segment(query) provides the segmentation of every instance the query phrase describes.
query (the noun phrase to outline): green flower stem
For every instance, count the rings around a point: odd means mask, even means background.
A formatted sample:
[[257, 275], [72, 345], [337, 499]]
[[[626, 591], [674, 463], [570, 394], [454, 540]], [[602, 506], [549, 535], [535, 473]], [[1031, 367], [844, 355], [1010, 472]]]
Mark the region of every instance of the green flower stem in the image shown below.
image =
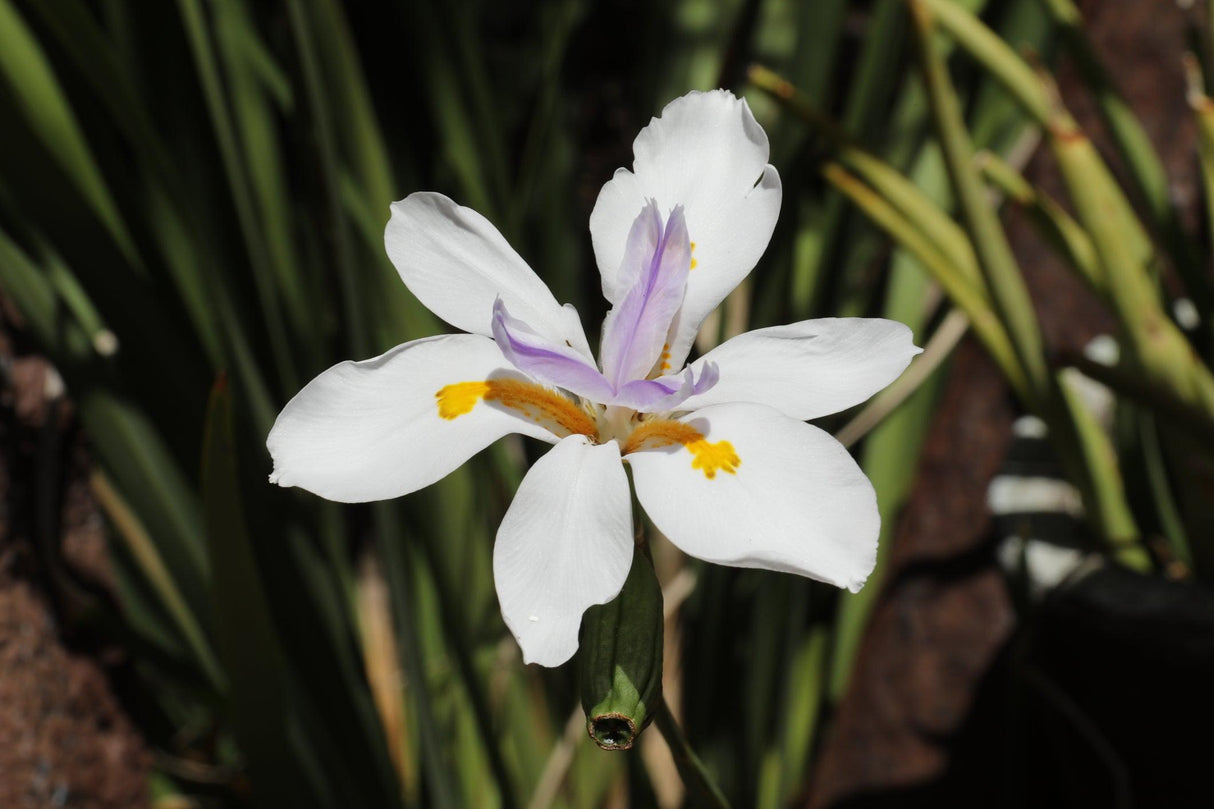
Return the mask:
[[1177, 564], [1190, 575], [1194, 561], [1183, 517], [1168, 476], [1168, 469], [1155, 415], [1149, 412], [1140, 412], [1137, 419], [1139, 436], [1145, 472], [1162, 532], [1170, 547], [1175, 561], [1167, 567], [1174, 568]]
[[[1146, 350], [1150, 357], [1142, 366], [1152, 371], [1160, 371], [1160, 383], [1177, 387], [1180, 393], [1199, 402], [1214, 391], [1205, 378], [1209, 374], [1184, 357], [1158, 305], [1150, 306], [1158, 294], [1146, 270], [1154, 266], [1151, 242], [1128, 199], [1112, 177], [1110, 171], [1059, 100], [1048, 78], [1038, 75], [1031, 66], [979, 20], [949, 0], [908, 0], [912, 8], [931, 15], [931, 21], [949, 34], [1002, 85], [1032, 118], [1043, 126], [1077, 210], [1100, 255], [1114, 308], [1131, 336], [1136, 350]], [[1205, 282], [1196, 284], [1196, 294], [1201, 295]], [[1158, 370], [1151, 365], [1156, 361], [1162, 362]], [[1127, 134], [1127, 142], [1136, 140]], [[1167, 231], [1166, 222], [1159, 230]]]
[[635, 547], [628, 575], [619, 594], [608, 603], [589, 607], [582, 618], [577, 661], [582, 705], [585, 711], [589, 736], [604, 750], [629, 750], [653, 718], [662, 687], [664, 623], [661, 588], [644, 542]]
[[1108, 438], [1075, 395], [1068, 380], [1056, 376], [1046, 362], [1042, 337], [1025, 284], [995, 210], [987, 202], [957, 97], [933, 38], [935, 5], [923, 0], [909, 0], [923, 73], [936, 128], [958, 204], [996, 308], [1027, 377], [1030, 395], [1024, 399], [1026, 405], [1045, 419], [1058, 455], [1070, 478], [1077, 483], [1093, 520], [1120, 561], [1139, 570], [1150, 566], [1149, 558], [1140, 546], [1132, 543], [1140, 535], [1125, 498], [1117, 459]]
[[1157, 415], [1164, 418], [1169, 427], [1182, 433], [1204, 452], [1214, 454], [1214, 424], [1205, 413], [1179, 398], [1171, 390], [1152, 384], [1149, 379], [1123, 365], [1109, 366], [1094, 361], [1080, 354], [1060, 353], [1057, 359], [1059, 366], [1074, 367], [1084, 375], [1104, 385], [1116, 393], [1147, 408]]
[[715, 809], [729, 809], [729, 803], [719, 788], [715, 784], [704, 765], [693, 751], [684, 733], [671, 712], [664, 695], [660, 701], [655, 719], [657, 726], [670, 748], [674, 760], [684, 784], [695, 797], [692, 805], [711, 807]]
[[[914, 6], [930, 12], [932, 24], [952, 36], [962, 49], [1003, 86], [1028, 116], [1041, 126], [1052, 148], [1079, 132], [1078, 125], [1061, 104], [1055, 88], [1006, 43], [972, 14], [961, 8], [951, 0], [910, 0]], [[1129, 202], [1114, 183], [1108, 201], [1110, 215], [1116, 215], [1117, 228], [1121, 229], [1133, 250], [1134, 261], [1147, 267], [1154, 264], [1154, 246]]]
[[979, 62], [1012, 96], [1037, 123], [1045, 127], [1051, 121], [1051, 102], [1048, 94], [1038, 79], [1036, 73], [1010, 45], [980, 21], [975, 15], [953, 0], [909, 0], [912, 10], [921, 9], [930, 12], [933, 22], [953, 37], [957, 44]]
[[953, 300], [969, 316], [973, 328], [1019, 397], [1028, 401], [1030, 394], [1028, 381], [1015, 351], [1002, 324], [984, 297], [945, 256], [885, 199], [837, 164], [829, 164], [822, 170], [826, 179], [857, 206], [879, 227], [920, 262]]
[[995, 212], [987, 203], [983, 186], [974, 166], [973, 152], [965, 127], [959, 103], [933, 38], [932, 14], [922, 2], [912, 0], [910, 4], [925, 83], [936, 128], [956, 198], [993, 301], [1028, 379], [1032, 404], [1040, 407], [1051, 386], [1051, 376], [1045, 361], [1041, 334], [1030, 299], [1012, 252]]
[[1039, 0], [1053, 20], [1058, 25], [1063, 45], [1069, 53], [1092, 94], [1106, 129], [1127, 171], [1127, 175], [1140, 199], [1144, 202], [1155, 229], [1169, 253], [1189, 292], [1201, 311], [1210, 311], [1214, 305], [1209, 282], [1205, 275], [1195, 247], [1185, 231], [1178, 212], [1172, 201], [1163, 164], [1139, 121], [1115, 87], [1111, 78], [1096, 54], [1083, 28], [1083, 19], [1073, 0]]
[[1098, 531], [1105, 539], [1113, 558], [1128, 568], [1144, 572], [1149, 571], [1153, 565], [1149, 555], [1140, 543], [1140, 533], [1124, 493], [1124, 485], [1117, 456], [1109, 437], [1087, 406], [1083, 403], [1065, 370], [1055, 376], [1055, 396], [1045, 417], [1061, 461], [1070, 478], [1078, 484], [1089, 513]]
[[[1152, 265], [1150, 241], [1130, 204], [1095, 149], [1062, 106], [1048, 81], [1036, 76], [1031, 68], [977, 19], [946, 0], [909, 0], [918, 20], [930, 16], [1009, 90], [1026, 111], [1043, 125], [1082, 224], [1088, 232], [1102, 267], [1110, 302], [1126, 330], [1134, 361], [1154, 385], [1171, 390], [1172, 394], [1214, 419], [1214, 377], [1199, 363], [1184, 338], [1162, 310], [1154, 284], [1148, 271]], [[1039, 86], [1034, 91], [1027, 83], [1031, 75]], [[942, 80], [947, 82], [947, 73], [936, 71]]]
[[1096, 293], [1107, 299], [1107, 290], [1102, 268], [1090, 237], [1080, 224], [1055, 200], [1039, 188], [1034, 186], [1000, 157], [990, 152], [979, 152], [977, 162], [984, 179], [1006, 194], [1008, 198], [1028, 212], [1040, 234], [1054, 246], [1056, 251], [1088, 285]]
[[1187, 99], [1192, 110], [1197, 127], [1199, 154], [1203, 180], [1203, 186], [1206, 204], [1207, 225], [1214, 234], [1214, 104], [1202, 85], [1200, 66], [1191, 57], [1186, 60], [1186, 70], [1188, 77], [1188, 86]]
[[770, 95], [817, 133], [826, 138], [833, 157], [841, 164], [861, 178], [883, 197], [952, 263], [975, 288], [985, 296], [986, 292], [980, 276], [976, 257], [966, 232], [935, 202], [907, 177], [883, 159], [853, 143], [837, 122], [820, 111], [804, 93], [772, 71], [760, 65], [750, 67], [748, 76], [751, 83]]
[[1091, 236], [1108, 279], [1111, 303], [1127, 333], [1133, 361], [1154, 385], [1170, 389], [1177, 397], [1205, 413], [1207, 418], [1214, 420], [1214, 379], [1197, 358], [1185, 337], [1163, 311], [1150, 278], [1134, 260], [1117, 208], [1119, 195], [1114, 181], [1089, 140], [1080, 133], [1075, 132], [1053, 138], [1052, 143], [1064, 181], [1069, 190], [1079, 218]]

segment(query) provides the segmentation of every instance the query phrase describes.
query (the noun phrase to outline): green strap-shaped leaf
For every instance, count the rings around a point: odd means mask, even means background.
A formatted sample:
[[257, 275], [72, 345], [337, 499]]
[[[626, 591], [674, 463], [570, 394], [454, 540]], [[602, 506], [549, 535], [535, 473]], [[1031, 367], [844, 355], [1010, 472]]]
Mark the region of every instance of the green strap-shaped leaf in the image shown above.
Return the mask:
[[202, 491], [208, 553], [213, 571], [210, 582], [211, 604], [218, 650], [228, 677], [227, 702], [228, 716], [250, 772], [256, 804], [264, 806], [296, 806], [304, 796], [298, 795], [300, 779], [291, 756], [287, 730], [288, 707], [283, 653], [273, 623], [246, 525], [237, 475], [237, 462], [232, 422], [232, 398], [224, 376], [212, 390], [205, 428], [202, 467]]
[[43, 142], [126, 256], [134, 261], [135, 251], [131, 238], [49, 62], [24, 20], [8, 0], [0, 0], [0, 76], [7, 84], [27, 122]]

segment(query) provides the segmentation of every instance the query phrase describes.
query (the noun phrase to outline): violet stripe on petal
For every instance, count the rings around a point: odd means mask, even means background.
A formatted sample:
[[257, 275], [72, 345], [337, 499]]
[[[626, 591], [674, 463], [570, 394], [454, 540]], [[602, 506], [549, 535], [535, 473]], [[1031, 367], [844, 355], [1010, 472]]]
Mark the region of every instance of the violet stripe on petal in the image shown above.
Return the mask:
[[596, 401], [605, 401], [613, 395], [612, 387], [598, 370], [587, 362], [575, 349], [549, 340], [537, 334], [523, 322], [509, 315], [501, 298], [495, 301], [492, 328], [495, 342], [509, 361], [517, 368], [535, 379]]
[[642, 412], [658, 412], [675, 409], [685, 400], [692, 396], [706, 391], [716, 384], [718, 377], [716, 364], [708, 363], [701, 368], [699, 379], [695, 378], [693, 368], [688, 368], [679, 374], [666, 376], [650, 380], [640, 379], [625, 383], [616, 394], [610, 404], [627, 407]]
[[672, 321], [682, 303], [690, 267], [690, 244], [682, 207], [675, 206], [663, 228], [656, 201], [650, 200], [635, 221], [629, 235], [629, 244], [625, 252], [625, 263], [641, 261], [640, 271], [630, 265], [621, 268], [621, 278], [633, 278], [632, 284], [619, 304], [613, 307], [604, 322], [601, 358], [604, 374], [618, 392], [628, 382], [645, 379], [660, 356]]

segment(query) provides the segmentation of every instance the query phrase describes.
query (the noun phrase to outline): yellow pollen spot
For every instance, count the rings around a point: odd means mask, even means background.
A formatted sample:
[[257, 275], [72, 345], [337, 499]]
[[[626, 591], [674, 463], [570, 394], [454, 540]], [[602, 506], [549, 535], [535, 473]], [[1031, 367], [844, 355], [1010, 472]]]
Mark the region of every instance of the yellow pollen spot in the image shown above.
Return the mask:
[[[693, 256], [690, 260], [690, 265], [689, 269], [695, 269], [697, 265], [697, 261]], [[696, 246], [696, 242], [690, 242], [690, 249], [693, 254]]]
[[597, 426], [593, 418], [563, 395], [533, 383], [516, 379], [497, 379], [495, 380], [460, 382], [445, 386], [435, 393], [438, 412], [443, 419], [450, 420], [469, 413], [480, 400], [496, 402], [563, 437], [575, 433], [597, 438]]
[[730, 442], [724, 440], [713, 443], [700, 439], [685, 446], [693, 454], [692, 468], [701, 470], [707, 479], [714, 479], [718, 470], [732, 474], [736, 474], [737, 468], [740, 464], [740, 459]]
[[719, 471], [735, 475], [741, 460], [731, 443], [725, 440], [714, 442], [707, 441], [704, 435], [686, 423], [661, 419], [645, 421], [633, 431], [624, 445], [624, 455], [646, 449], [657, 449], [678, 444], [687, 449], [692, 456], [691, 467], [702, 472], [708, 480], [714, 479]]
[[452, 420], [471, 411], [478, 401], [485, 397], [490, 390], [488, 382], [478, 382], [473, 381], [452, 384], [444, 387], [436, 393], [439, 414], [443, 419]]

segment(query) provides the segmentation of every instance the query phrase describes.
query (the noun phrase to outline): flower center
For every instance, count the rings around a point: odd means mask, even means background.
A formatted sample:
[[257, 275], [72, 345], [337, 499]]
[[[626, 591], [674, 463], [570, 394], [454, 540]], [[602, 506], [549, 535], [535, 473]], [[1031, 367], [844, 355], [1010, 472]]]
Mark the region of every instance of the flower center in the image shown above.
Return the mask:
[[621, 456], [635, 452], [681, 446], [691, 454], [691, 469], [701, 471], [706, 479], [713, 480], [720, 471], [734, 476], [742, 461], [730, 441], [709, 442], [703, 433], [686, 423], [670, 419], [643, 416], [628, 408], [615, 406], [594, 408], [594, 414], [560, 393], [528, 381], [505, 378], [480, 381], [466, 381], [446, 385], [435, 393], [437, 410], [442, 419], [453, 420], [470, 413], [480, 401], [493, 402], [543, 426], [560, 437], [576, 434], [586, 435], [597, 443], [615, 440], [621, 445]]

